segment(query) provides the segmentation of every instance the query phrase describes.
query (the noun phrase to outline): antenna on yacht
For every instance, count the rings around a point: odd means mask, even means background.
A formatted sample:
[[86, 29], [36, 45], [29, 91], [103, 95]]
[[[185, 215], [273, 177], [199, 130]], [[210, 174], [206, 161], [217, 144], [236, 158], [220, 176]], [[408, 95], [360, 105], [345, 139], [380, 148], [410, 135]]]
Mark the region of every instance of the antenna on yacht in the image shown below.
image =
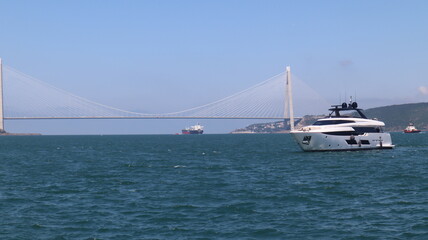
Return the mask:
[[[292, 92], [292, 86], [291, 75], [291, 71], [290, 66], [287, 66], [286, 69], [286, 94], [287, 92], [288, 101], [286, 100], [288, 102], [289, 118], [290, 126], [290, 130], [293, 131], [294, 129], [294, 113], [293, 109]], [[286, 106], [287, 108], [287, 104], [286, 102]]]
[[345, 89], [345, 91], [344, 102], [346, 102], [347, 98], [347, 93]]

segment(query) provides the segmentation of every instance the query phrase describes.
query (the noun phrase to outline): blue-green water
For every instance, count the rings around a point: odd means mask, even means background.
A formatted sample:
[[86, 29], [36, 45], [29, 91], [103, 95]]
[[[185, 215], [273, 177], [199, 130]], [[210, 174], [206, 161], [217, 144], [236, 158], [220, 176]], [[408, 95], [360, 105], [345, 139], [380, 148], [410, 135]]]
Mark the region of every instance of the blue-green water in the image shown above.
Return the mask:
[[34, 136], [0, 137], [0, 239], [428, 239], [428, 134], [407, 135], [396, 132], [392, 137], [397, 149], [378, 151], [307, 153], [300, 151], [289, 135], [233, 135], [165, 136], [161, 135], [143, 136]]

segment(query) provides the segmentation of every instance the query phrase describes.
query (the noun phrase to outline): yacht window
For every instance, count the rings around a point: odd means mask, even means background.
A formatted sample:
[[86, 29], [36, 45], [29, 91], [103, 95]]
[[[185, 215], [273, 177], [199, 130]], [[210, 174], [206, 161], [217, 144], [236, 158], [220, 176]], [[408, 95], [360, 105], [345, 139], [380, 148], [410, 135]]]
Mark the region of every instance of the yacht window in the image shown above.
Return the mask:
[[323, 132], [323, 134], [337, 136], [353, 136], [360, 135], [357, 132], [353, 131], [340, 131], [336, 132]]
[[355, 121], [347, 120], [325, 120], [323, 121], [317, 121], [312, 125], [329, 125], [340, 124], [351, 123], [355, 123]]
[[361, 134], [368, 133], [374, 133], [378, 132], [377, 133], [381, 132], [381, 128], [377, 127], [353, 127], [355, 131]]

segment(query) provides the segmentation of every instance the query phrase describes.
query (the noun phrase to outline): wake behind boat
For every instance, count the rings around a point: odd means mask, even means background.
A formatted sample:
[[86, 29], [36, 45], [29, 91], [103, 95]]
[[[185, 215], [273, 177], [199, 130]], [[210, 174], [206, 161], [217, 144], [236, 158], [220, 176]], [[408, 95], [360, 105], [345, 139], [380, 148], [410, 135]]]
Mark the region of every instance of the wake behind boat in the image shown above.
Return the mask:
[[[383, 130], [385, 124], [375, 119], [367, 119], [362, 110], [358, 108], [358, 104], [351, 100], [349, 104], [345, 103], [341, 105], [334, 105], [329, 109], [331, 112], [327, 118], [320, 119], [310, 126], [305, 126], [298, 130], [291, 131], [291, 133], [298, 144], [304, 151], [320, 151], [355, 150], [384, 149], [389, 149], [394, 148], [390, 134]], [[344, 112], [351, 112], [351, 114], [341, 114]]]

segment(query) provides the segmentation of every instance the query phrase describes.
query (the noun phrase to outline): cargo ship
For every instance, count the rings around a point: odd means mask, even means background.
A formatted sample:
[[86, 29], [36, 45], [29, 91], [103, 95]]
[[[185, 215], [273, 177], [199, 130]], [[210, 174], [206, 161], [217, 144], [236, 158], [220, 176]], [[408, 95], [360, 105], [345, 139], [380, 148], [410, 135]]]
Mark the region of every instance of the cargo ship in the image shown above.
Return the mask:
[[203, 126], [198, 123], [198, 124], [184, 129], [182, 130], [182, 134], [203, 134]]

